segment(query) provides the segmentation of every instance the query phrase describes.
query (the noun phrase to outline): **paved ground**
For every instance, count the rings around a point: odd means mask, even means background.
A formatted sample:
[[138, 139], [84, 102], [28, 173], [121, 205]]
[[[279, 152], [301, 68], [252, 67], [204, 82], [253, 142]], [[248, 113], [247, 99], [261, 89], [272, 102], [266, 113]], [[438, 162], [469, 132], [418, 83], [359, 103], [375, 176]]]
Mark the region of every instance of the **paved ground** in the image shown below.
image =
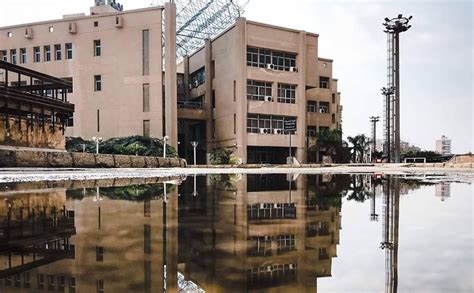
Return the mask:
[[0, 168], [0, 183], [11, 182], [44, 181], [71, 180], [89, 180], [119, 178], [131, 178], [164, 177], [182, 175], [205, 174], [218, 174], [222, 173], [229, 174], [270, 174], [279, 173], [324, 174], [328, 173], [337, 174], [352, 174], [369, 173], [402, 175], [441, 176], [474, 183], [474, 169], [470, 168], [414, 167], [409, 167], [403, 164], [387, 164], [383, 165], [368, 166], [358, 165], [346, 165], [314, 168], [304, 167], [295, 167], [279, 166], [256, 168], [176, 168], [142, 169], [125, 168], [121, 169], [77, 169], [31, 168], [27, 169], [23, 168]]

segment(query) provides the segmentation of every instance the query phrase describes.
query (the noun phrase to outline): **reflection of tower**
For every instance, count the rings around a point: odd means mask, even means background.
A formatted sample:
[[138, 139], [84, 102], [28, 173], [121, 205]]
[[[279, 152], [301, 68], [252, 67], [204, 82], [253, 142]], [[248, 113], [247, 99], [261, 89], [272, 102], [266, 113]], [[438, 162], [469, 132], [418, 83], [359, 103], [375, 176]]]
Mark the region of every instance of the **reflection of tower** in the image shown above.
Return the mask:
[[450, 197], [450, 183], [440, 183], [435, 185], [435, 196], [440, 197], [441, 199], [441, 201], [443, 201], [448, 197]]
[[399, 179], [396, 177], [388, 177], [384, 183], [384, 198], [383, 221], [383, 240], [381, 243], [381, 248], [385, 250], [385, 268], [386, 272], [385, 285], [385, 292], [389, 293], [393, 293], [397, 292], [398, 278], [398, 245], [399, 223], [399, 198], [400, 194]]

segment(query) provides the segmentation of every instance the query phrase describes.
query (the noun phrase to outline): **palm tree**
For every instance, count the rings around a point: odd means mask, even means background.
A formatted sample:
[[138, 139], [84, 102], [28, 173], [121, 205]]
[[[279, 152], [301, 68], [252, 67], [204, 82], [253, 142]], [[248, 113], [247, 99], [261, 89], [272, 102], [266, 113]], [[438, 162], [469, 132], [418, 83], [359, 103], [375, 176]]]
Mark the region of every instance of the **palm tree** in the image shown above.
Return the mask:
[[363, 134], [360, 134], [353, 137], [348, 136], [348, 140], [352, 145], [352, 150], [353, 162], [362, 162], [362, 161], [370, 143], [370, 139]]
[[338, 148], [342, 145], [342, 133], [340, 130], [334, 129], [335, 130], [320, 131], [317, 135], [317, 146], [320, 151], [324, 151], [326, 156], [333, 156]]

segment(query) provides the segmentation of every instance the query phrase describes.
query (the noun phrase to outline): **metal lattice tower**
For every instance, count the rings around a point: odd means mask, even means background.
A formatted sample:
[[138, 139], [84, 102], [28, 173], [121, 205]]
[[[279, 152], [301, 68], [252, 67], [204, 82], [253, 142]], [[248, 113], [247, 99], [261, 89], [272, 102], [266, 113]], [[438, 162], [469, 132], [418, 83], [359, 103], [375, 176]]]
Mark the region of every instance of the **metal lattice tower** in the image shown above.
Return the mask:
[[386, 18], [383, 24], [385, 28], [384, 32], [387, 33], [387, 87], [382, 89], [382, 93], [384, 96], [384, 113], [383, 117], [384, 123], [384, 154], [389, 162], [400, 163], [400, 85], [399, 64], [400, 60], [399, 55], [399, 34], [407, 30], [412, 26], [408, 24], [412, 17], [404, 17], [400, 13], [398, 17], [390, 19]]
[[[176, 21], [177, 55], [178, 59], [190, 54], [203, 46], [206, 39], [212, 39], [221, 33], [230, 26], [235, 23], [236, 19], [243, 14], [244, 8], [248, 1], [238, 0], [173, 0], [176, 5]], [[169, 1], [163, 0], [153, 1], [152, 5], [158, 4], [161, 5]]]
[[373, 160], [375, 156], [374, 156], [377, 150], [376, 147], [377, 144], [376, 139], [376, 125], [380, 118], [379, 116], [370, 116], [369, 119], [371, 123], [372, 142], [373, 145], [372, 150], [372, 160]]

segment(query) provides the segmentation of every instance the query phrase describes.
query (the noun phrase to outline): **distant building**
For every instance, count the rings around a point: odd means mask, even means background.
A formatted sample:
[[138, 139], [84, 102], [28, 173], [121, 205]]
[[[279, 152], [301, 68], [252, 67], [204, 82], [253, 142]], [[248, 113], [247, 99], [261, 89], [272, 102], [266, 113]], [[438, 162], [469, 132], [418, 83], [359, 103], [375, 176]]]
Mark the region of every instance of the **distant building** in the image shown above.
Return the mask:
[[451, 139], [444, 135], [442, 135], [440, 139], [436, 140], [436, 152], [442, 155], [450, 155], [451, 153]]

